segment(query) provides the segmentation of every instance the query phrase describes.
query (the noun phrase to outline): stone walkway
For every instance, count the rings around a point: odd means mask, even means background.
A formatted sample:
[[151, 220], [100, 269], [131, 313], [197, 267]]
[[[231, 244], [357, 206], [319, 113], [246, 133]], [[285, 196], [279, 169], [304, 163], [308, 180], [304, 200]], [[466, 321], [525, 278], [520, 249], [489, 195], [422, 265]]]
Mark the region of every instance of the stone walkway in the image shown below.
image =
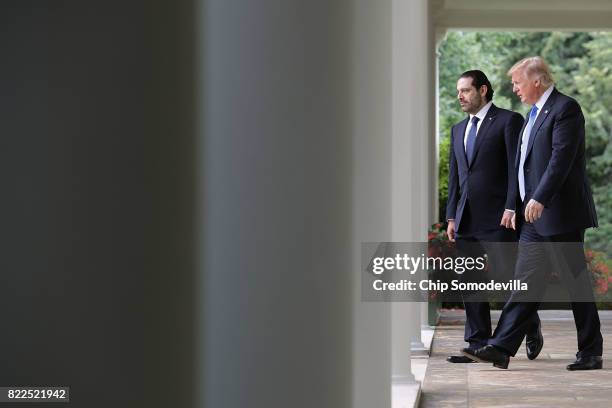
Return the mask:
[[[566, 365], [574, 360], [576, 349], [576, 332], [571, 311], [540, 311], [544, 341], [544, 347], [539, 357], [533, 361], [526, 359], [524, 343], [515, 358], [511, 358], [508, 370], [496, 369], [492, 365], [479, 363], [465, 364], [451, 364], [444, 360], [450, 354], [458, 354], [458, 350], [466, 345], [463, 340], [464, 311], [443, 311], [439, 325], [436, 329], [422, 389], [420, 408], [505, 407], [548, 407], [552, 408], [571, 407], [612, 407], [612, 311], [600, 311], [604, 341], [604, 369], [581, 372], [570, 372], [565, 369]], [[493, 312], [494, 328], [500, 312]]]

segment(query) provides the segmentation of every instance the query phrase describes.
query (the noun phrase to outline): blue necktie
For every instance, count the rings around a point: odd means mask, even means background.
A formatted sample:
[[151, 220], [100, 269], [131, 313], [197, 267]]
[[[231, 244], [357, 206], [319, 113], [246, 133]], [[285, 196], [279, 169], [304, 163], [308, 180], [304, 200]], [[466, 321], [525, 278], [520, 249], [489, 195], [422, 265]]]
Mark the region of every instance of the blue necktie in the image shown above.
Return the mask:
[[466, 153], [469, 165], [473, 158], [475, 142], [477, 133], [477, 125], [479, 118], [475, 116], [471, 119], [472, 125], [469, 132], [467, 137], [466, 148]]
[[520, 196], [522, 201], [524, 201], [525, 195], [525, 188], [524, 165], [528, 146], [531, 133], [537, 114], [538, 109], [536, 105], [533, 105], [529, 113], [529, 119], [522, 136], [521, 144], [519, 169], [518, 170], [518, 179]]

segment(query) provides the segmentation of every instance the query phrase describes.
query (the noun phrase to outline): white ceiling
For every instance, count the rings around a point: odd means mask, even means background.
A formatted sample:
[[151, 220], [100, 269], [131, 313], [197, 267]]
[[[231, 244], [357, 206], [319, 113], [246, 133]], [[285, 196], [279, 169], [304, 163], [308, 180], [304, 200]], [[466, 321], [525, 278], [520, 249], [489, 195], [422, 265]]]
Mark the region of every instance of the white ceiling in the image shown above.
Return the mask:
[[543, 31], [555, 30], [570, 31], [583, 31], [612, 30], [612, 0], [466, 0], [432, 0], [430, 4], [434, 26], [438, 29], [488, 30], [510, 30]]

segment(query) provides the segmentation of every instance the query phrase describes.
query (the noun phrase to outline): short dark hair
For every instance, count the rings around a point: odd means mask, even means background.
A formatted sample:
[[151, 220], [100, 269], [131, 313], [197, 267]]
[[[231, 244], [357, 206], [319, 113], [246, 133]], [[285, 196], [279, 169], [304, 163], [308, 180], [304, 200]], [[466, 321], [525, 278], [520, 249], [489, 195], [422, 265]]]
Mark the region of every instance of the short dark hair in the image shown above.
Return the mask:
[[460, 78], [472, 78], [472, 84], [478, 91], [482, 85], [487, 85], [487, 92], [485, 96], [487, 101], [491, 101], [493, 98], [494, 91], [490, 82], [487, 77], [482, 71], [478, 70], [470, 70], [461, 74]]

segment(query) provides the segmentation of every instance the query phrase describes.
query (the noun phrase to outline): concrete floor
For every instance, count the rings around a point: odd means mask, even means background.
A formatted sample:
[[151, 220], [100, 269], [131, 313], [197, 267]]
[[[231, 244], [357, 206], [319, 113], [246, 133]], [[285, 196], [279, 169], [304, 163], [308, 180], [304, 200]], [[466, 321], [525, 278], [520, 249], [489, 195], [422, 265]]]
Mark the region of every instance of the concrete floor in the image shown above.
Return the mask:
[[[544, 347], [539, 357], [533, 361], [527, 360], [524, 344], [515, 358], [511, 358], [509, 370], [496, 369], [492, 365], [479, 363], [465, 364], [452, 364], [444, 361], [449, 354], [458, 354], [459, 349], [467, 345], [463, 340], [464, 311], [443, 311], [440, 323], [436, 328], [431, 352], [422, 386], [420, 408], [467, 407], [548, 407], [552, 408], [571, 407], [612, 407], [612, 340], [612, 311], [600, 311], [604, 341], [604, 369], [581, 372], [570, 372], [564, 367], [575, 359], [576, 345], [576, 332], [571, 311], [540, 311], [544, 340]], [[499, 314], [494, 312], [492, 317], [495, 325]]]

